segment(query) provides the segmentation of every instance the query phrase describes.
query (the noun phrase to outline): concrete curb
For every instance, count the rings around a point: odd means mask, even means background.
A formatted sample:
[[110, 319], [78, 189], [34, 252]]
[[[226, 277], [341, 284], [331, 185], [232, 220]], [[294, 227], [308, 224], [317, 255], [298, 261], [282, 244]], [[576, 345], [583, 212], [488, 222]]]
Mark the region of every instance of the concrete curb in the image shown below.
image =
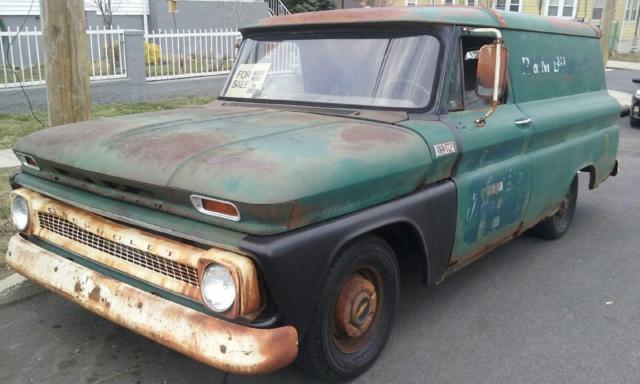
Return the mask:
[[629, 70], [640, 71], [640, 63], [623, 61], [608, 60], [607, 63], [607, 68], [616, 69], [622, 69]]
[[30, 281], [18, 273], [14, 273], [0, 281], [0, 307], [21, 300], [34, 296], [46, 291], [44, 288]]

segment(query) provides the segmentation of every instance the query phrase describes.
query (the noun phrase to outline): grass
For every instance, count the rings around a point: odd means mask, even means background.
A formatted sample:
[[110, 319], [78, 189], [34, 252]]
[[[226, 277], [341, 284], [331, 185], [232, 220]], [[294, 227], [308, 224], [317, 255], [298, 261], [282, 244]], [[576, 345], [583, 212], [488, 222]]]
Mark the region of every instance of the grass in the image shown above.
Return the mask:
[[[213, 100], [213, 97], [199, 97], [152, 102], [128, 103], [120, 103], [97, 105], [93, 106], [92, 115], [93, 118], [106, 117], [112, 117], [136, 113], [144, 112], [165, 110], [188, 106], [199, 105], [207, 103]], [[11, 148], [19, 138], [42, 128], [39, 123], [35, 120], [31, 114], [0, 114], [0, 149]], [[36, 116], [47, 126], [47, 112], [35, 112]]]
[[9, 274], [9, 269], [5, 262], [5, 254], [8, 240], [15, 232], [13, 226], [9, 217], [10, 213], [9, 200], [9, 193], [11, 189], [9, 183], [9, 176], [19, 170], [16, 168], [6, 168], [4, 169], [0, 169], [0, 280]]
[[613, 53], [610, 58], [612, 60], [624, 61], [633, 62], [640, 62], [640, 52], [632, 52], [628, 53]]

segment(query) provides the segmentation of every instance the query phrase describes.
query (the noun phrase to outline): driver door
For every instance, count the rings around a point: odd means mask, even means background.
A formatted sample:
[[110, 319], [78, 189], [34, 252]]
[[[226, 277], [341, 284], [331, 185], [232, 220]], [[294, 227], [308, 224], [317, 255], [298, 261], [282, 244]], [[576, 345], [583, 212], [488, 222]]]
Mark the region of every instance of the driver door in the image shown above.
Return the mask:
[[[451, 261], [452, 268], [457, 268], [483, 255], [488, 250], [508, 240], [521, 231], [529, 199], [532, 175], [532, 162], [527, 153], [528, 144], [531, 134], [532, 122], [515, 104], [508, 90], [494, 113], [487, 118], [484, 126], [480, 126], [474, 122], [489, 110], [489, 105], [475, 94], [476, 81], [477, 57], [475, 53], [480, 47], [493, 39], [464, 36], [460, 39], [460, 53], [453, 64], [448, 96], [450, 111], [443, 119], [456, 131], [462, 153], [452, 177], [457, 187], [458, 200], [457, 213], [457, 226]], [[460, 83], [459, 88], [454, 85]]]

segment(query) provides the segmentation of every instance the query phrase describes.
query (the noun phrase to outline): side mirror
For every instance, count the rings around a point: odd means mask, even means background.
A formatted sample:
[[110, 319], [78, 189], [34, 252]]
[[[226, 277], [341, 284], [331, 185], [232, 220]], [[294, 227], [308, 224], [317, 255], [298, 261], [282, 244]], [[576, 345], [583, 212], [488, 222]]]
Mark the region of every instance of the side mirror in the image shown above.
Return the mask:
[[482, 98], [491, 100], [493, 106], [497, 106], [500, 98], [504, 95], [505, 89], [507, 68], [508, 56], [508, 50], [502, 43], [495, 43], [482, 46], [478, 55], [477, 78], [476, 91], [477, 95]]
[[632, 81], [634, 83], [639, 84], [640, 82], [640, 78], [633, 78]]

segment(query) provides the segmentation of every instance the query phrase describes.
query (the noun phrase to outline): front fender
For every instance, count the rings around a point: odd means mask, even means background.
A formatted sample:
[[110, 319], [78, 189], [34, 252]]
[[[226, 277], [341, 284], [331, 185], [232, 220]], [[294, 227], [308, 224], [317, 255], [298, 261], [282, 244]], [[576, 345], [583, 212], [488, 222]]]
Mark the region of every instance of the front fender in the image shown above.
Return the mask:
[[278, 316], [277, 323], [295, 325], [302, 338], [330, 265], [342, 246], [357, 237], [393, 223], [408, 223], [414, 227], [422, 240], [427, 269], [427, 281], [431, 284], [441, 282], [449, 262], [455, 232], [456, 218], [456, 188], [453, 182], [448, 180], [443, 182], [424, 188], [406, 196], [345, 216], [298, 230], [272, 236], [247, 236], [240, 242], [240, 248], [253, 256], [263, 273], [263, 277], [272, 303], [277, 309]]

